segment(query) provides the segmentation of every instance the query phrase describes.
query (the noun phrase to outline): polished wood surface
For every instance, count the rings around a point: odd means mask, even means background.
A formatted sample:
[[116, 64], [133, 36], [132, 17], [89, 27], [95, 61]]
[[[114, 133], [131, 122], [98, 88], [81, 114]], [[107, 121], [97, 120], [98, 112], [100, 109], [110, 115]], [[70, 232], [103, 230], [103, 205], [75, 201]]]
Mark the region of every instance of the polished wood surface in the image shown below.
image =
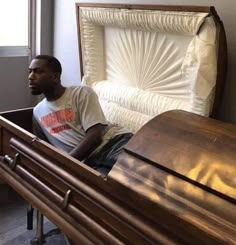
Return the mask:
[[108, 8], [125, 9], [143, 9], [147, 10], [148, 9], [152, 10], [171, 11], [179, 11], [198, 12], [209, 12], [213, 11], [214, 7], [212, 6], [206, 6], [188, 5], [184, 5], [186, 6], [180, 5], [167, 5], [147, 4], [144, 5], [140, 4], [115, 4], [110, 3], [106, 4], [100, 3], [76, 3], [77, 6], [82, 7], [104, 8]]
[[[153, 119], [146, 125], [132, 138], [131, 142], [127, 147], [127, 151], [139, 158], [143, 159], [161, 167], [175, 175], [179, 176], [187, 181], [207, 187], [219, 195], [235, 203], [236, 197], [236, 191], [232, 192], [228, 189], [221, 189], [221, 185], [218, 186], [218, 181], [208, 179], [206, 184], [205, 173], [220, 176], [221, 180], [225, 182], [230, 186], [234, 186], [234, 177], [236, 173], [236, 129], [235, 125], [223, 123], [223, 122], [197, 115], [191, 114], [184, 111], [171, 111], [163, 114]], [[194, 168], [199, 174], [191, 172]]]
[[[167, 112], [156, 117], [144, 126], [131, 140], [108, 176], [104, 177], [99, 173], [32, 134], [32, 108], [14, 111], [0, 114], [0, 155], [4, 157], [0, 162], [0, 179], [4, 181], [11, 186], [26, 200], [39, 210], [55, 224], [70, 238], [79, 244], [236, 244], [235, 181], [236, 138], [235, 138], [236, 126], [227, 124], [181, 111], [175, 111]], [[79, 7], [142, 9], [205, 12], [214, 17], [221, 45], [217, 48], [219, 56], [216, 91], [217, 97], [214, 107], [213, 116], [217, 115], [217, 111], [224, 84], [226, 61], [226, 41], [223, 25], [213, 7], [189, 6], [183, 6], [104, 4], [77, 3], [77, 18], [79, 22]]]
[[3, 117], [16, 125], [29, 132], [32, 132], [32, 122], [33, 108], [26, 108], [22, 109], [8, 111], [0, 112], [0, 116], [2, 115]]
[[[109, 175], [105, 178], [95, 171], [43, 141], [36, 139], [33, 134], [27, 132], [3, 117], [0, 117], [1, 132], [5, 146], [1, 148], [1, 155], [7, 154], [13, 157], [18, 152], [20, 156], [14, 166], [5, 162], [0, 162], [0, 178], [8, 183], [24, 198], [37, 208], [73, 240], [85, 244], [95, 243], [100, 244], [109, 243], [118, 244], [135, 242], [141, 244], [181, 244], [185, 243], [208, 244], [236, 243], [235, 204], [235, 183], [226, 178], [227, 182], [221, 181], [219, 186], [209, 185], [211, 181], [211, 162], [205, 162], [198, 174], [205, 178], [193, 179], [194, 174], [188, 176], [189, 170], [195, 169], [199, 162], [197, 155], [203, 152], [208, 160], [217, 158], [218, 154], [220, 161], [219, 173], [222, 181], [227, 175], [228, 164], [232, 163], [231, 174], [235, 176], [235, 167], [236, 151], [234, 151], [236, 142], [235, 136], [236, 126], [181, 111], [171, 111], [158, 116], [144, 126], [128, 144], [125, 151], [120, 157]], [[25, 117], [25, 122], [32, 119]]]

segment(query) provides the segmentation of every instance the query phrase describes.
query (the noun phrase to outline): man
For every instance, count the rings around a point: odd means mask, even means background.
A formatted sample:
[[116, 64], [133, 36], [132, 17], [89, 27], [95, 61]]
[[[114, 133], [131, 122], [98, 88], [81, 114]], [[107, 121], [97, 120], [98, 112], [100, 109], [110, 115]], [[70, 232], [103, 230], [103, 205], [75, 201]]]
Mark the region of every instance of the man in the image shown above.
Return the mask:
[[46, 140], [58, 148], [64, 150], [77, 159], [84, 162], [104, 174], [107, 174], [116, 161], [124, 146], [132, 136], [126, 129], [110, 124], [106, 121], [98, 100], [96, 93], [89, 86], [78, 86], [66, 87], [62, 86], [60, 78], [62, 70], [60, 62], [54, 57], [46, 55], [38, 55], [32, 61], [29, 67], [29, 87], [33, 95], [37, 95], [44, 94], [45, 98], [35, 107], [33, 112], [34, 118], [35, 133], [40, 137]]

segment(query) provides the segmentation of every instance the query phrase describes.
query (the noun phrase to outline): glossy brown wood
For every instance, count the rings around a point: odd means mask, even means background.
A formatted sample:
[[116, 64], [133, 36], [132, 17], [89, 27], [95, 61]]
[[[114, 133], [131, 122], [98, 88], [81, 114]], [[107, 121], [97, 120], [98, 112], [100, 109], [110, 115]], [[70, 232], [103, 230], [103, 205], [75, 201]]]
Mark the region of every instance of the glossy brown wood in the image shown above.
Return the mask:
[[226, 80], [228, 63], [227, 47], [227, 43], [225, 31], [224, 26], [222, 22], [217, 14], [214, 14], [215, 19], [217, 24], [217, 34], [219, 42], [218, 51], [217, 72], [218, 70], [216, 84], [215, 99], [211, 116], [216, 119], [220, 118], [219, 117], [219, 110], [223, 95]]
[[[81, 232], [92, 241], [99, 242], [99, 237], [104, 241], [112, 241], [116, 244], [127, 241], [127, 237], [144, 244], [151, 240], [155, 241], [164, 239], [169, 240], [168, 238], [159, 233], [159, 229], [155, 229], [145, 225], [145, 220], [138, 216], [130, 207], [125, 204], [120, 206], [119, 201], [111, 195], [112, 191], [111, 186], [101, 177], [99, 173], [91, 169], [74, 159], [72, 159], [61, 152], [39, 140], [32, 143], [34, 136], [29, 133], [25, 135], [25, 131], [13, 125], [10, 121], [8, 127], [6, 119], [0, 117], [2, 125], [7, 127], [4, 142], [8, 142], [10, 147], [4, 149], [3, 154], [9, 154], [13, 157], [16, 152], [20, 153], [20, 160], [16, 167], [12, 170], [2, 165], [0, 173], [1, 178], [16, 189], [25, 198], [55, 223], [70, 237], [76, 241]], [[81, 224], [88, 228], [79, 229], [77, 234], [67, 232], [70, 226], [69, 224], [65, 223], [67, 228], [59, 223], [54, 213], [45, 209], [41, 202], [36, 201], [32, 195], [38, 197], [48, 205], [48, 210], [58, 210], [62, 207], [61, 201], [64, 197], [65, 193], [67, 189], [72, 189], [74, 193], [67, 211], [68, 219], [75, 219], [78, 225]], [[23, 183], [25, 184], [25, 190], [23, 186], [18, 187]], [[143, 234], [143, 229], [148, 230]], [[28, 188], [32, 194], [28, 194]], [[93, 235], [89, 233], [93, 230]], [[72, 226], [76, 227], [74, 222]], [[55, 209], [55, 205], [59, 207]], [[76, 205], [74, 208], [73, 203]]]
[[75, 224], [68, 222], [66, 218], [62, 216], [64, 215], [63, 214], [50, 200], [46, 199], [44, 195], [33, 188], [33, 186], [28, 183], [23, 179], [18, 176], [12, 172], [9, 171], [1, 161], [0, 163], [1, 170], [0, 173], [0, 177], [3, 181], [4, 180], [26, 200], [30, 201], [30, 203], [40, 210], [40, 211], [48, 217], [64, 231], [75, 240], [82, 243], [83, 244], [91, 244], [91, 243], [82, 233], [81, 235], [78, 229], [77, 229]]
[[[236, 173], [236, 165], [235, 161], [236, 157], [236, 126], [212, 119], [182, 111], [170, 111], [172, 112], [167, 112], [153, 119], [140, 130], [131, 140], [126, 149], [129, 153], [158, 165], [173, 174], [179, 175], [187, 181], [195, 181], [199, 184], [202, 184], [216, 192], [216, 194], [221, 195], [236, 204], [236, 191], [229, 194], [226, 190], [222, 190], [215, 184], [209, 185], [209, 184], [195, 178], [187, 176], [188, 172], [197, 166], [202, 164], [205, 169], [216, 168], [218, 172], [223, 172], [227, 167]], [[233, 185], [234, 178], [226, 180]], [[181, 169], [177, 167], [181, 165]]]
[[24, 129], [28, 131], [28, 132], [32, 132], [32, 122], [33, 108], [23, 108], [25, 109], [21, 109], [9, 111], [1, 112], [0, 115]]
[[106, 4], [98, 3], [76, 3], [77, 6], [82, 7], [104, 8], [108, 8], [127, 9], [143, 9], [147, 10], [148, 9], [153, 10], [172, 11], [180, 11], [199, 12], [210, 12], [215, 7], [209, 6], [204, 6], [184, 5], [186, 6], [180, 5], [166, 5], [146, 4], [145, 5], [139, 4], [114, 4], [110, 3]]
[[80, 71], [81, 79], [82, 79], [84, 75], [83, 66], [82, 51], [82, 49], [80, 39], [80, 28], [79, 24], [80, 14], [79, 7], [77, 7], [78, 5], [78, 3], [74, 4], [76, 5], [76, 11], [77, 27], [78, 43], [79, 54], [80, 66]]
[[[108, 176], [104, 178], [99, 173], [47, 143], [36, 138], [31, 132], [32, 108], [4, 113], [0, 118], [0, 155], [9, 155], [13, 158], [16, 153], [20, 153], [20, 158], [13, 170], [4, 162], [0, 162], [0, 178], [13, 187], [16, 191], [37, 208], [73, 240], [81, 244], [210, 244], [236, 244], [235, 203], [235, 197], [234, 192], [228, 192], [229, 187], [234, 190], [233, 178], [228, 180], [220, 189], [211, 182], [205, 182], [193, 176], [191, 170], [199, 161], [199, 155], [204, 153], [205, 164], [199, 176], [206, 176], [211, 169], [211, 161], [220, 161], [221, 168], [235, 166], [235, 126], [197, 116], [190, 113], [179, 111], [167, 112], [155, 118], [144, 126], [132, 139]], [[226, 40], [222, 24], [213, 7], [189, 6], [140, 5], [116, 4], [103, 4], [77, 3], [77, 20], [79, 20], [79, 7], [143, 9], [178, 11], [206, 12], [215, 17], [216, 23], [219, 27], [218, 34], [223, 43], [219, 48], [218, 74], [217, 83], [221, 83], [216, 89], [217, 99], [222, 91], [225, 75], [224, 70], [226, 58], [225, 51]], [[71, 192], [68, 205], [63, 207], [65, 196], [69, 189]]]
[[[34, 136], [4, 118], [0, 117], [0, 125], [9, 147], [2, 149], [12, 156], [16, 153], [20, 153], [20, 159], [14, 169], [10, 169], [6, 163], [0, 163], [0, 178], [10, 185], [45, 215], [73, 240], [88, 244], [92, 243], [101, 244], [112, 242], [112, 244], [129, 243], [135, 242], [141, 244], [182, 244], [194, 241], [199, 244], [213, 244], [232, 243], [236, 240], [234, 214], [230, 220], [227, 210], [232, 210], [234, 205], [232, 201], [190, 182], [171, 169], [168, 164], [182, 154], [178, 149], [190, 149], [187, 153], [192, 156], [191, 161], [196, 161], [194, 150], [209, 142], [213, 142], [216, 136], [219, 143], [205, 149], [209, 154], [222, 148], [222, 144], [233, 148], [235, 144], [235, 126], [197, 116], [193, 114], [179, 111], [173, 111], [161, 115], [151, 121], [138, 132], [126, 147], [126, 151], [120, 157], [114, 168], [105, 179], [98, 173], [41, 140], [32, 141]], [[170, 178], [184, 189], [191, 186], [191, 192], [183, 195], [178, 190], [162, 184]], [[206, 206], [202, 200], [193, 199], [191, 194], [200, 192], [204, 194], [205, 198], [213, 200], [213, 205]], [[67, 208], [63, 210], [63, 201], [67, 190], [71, 190], [71, 194]], [[214, 211], [214, 203], [221, 204], [221, 212]], [[177, 151], [171, 152], [175, 144], [177, 147]], [[123, 171], [120, 179], [117, 170]], [[161, 156], [161, 161], [157, 160], [156, 156]], [[166, 166], [165, 158], [169, 161]], [[229, 158], [235, 159], [233, 154]], [[158, 199], [153, 197], [158, 195]]]
[[3, 151], [2, 147], [3, 149], [3, 138], [2, 133], [3, 129], [1, 125], [0, 127], [0, 155]]

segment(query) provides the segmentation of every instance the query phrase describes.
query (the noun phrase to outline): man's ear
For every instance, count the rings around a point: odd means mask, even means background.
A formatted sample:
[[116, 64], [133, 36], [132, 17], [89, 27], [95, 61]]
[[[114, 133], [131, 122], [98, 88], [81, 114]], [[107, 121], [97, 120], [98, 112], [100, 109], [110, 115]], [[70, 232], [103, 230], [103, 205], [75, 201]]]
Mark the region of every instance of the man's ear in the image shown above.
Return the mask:
[[53, 72], [52, 77], [53, 75], [53, 80], [56, 82], [60, 81], [60, 73], [56, 72]]

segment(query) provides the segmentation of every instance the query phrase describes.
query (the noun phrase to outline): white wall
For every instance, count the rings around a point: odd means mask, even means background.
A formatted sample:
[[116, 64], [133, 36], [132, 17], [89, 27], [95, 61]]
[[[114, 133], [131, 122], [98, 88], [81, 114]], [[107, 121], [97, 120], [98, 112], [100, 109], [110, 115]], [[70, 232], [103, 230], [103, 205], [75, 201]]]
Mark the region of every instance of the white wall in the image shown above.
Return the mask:
[[[226, 121], [236, 123], [236, 99], [234, 99], [236, 92], [236, 73], [234, 73], [234, 69], [236, 69], [236, 33], [234, 25], [235, 23], [235, 19], [236, 1], [234, 0], [181, 0], [153, 0], [151, 1], [135, 0], [125, 1], [127, 0], [113, 1], [99, 1], [94, 0], [90, 1], [80, 1], [78, 2], [111, 3], [140, 4], [186, 5], [210, 5], [215, 7], [220, 17], [224, 24], [228, 42], [228, 75], [222, 104], [220, 110], [220, 119]], [[62, 0], [56, 0], [55, 3], [54, 36], [54, 55], [62, 61], [63, 69], [64, 69], [62, 78], [64, 85], [78, 84], [80, 80], [80, 70], [78, 49], [76, 20], [75, 9], [75, 0], [66, 1]]]
[[63, 72], [62, 73], [62, 82], [65, 86], [76, 85], [80, 84], [80, 70], [78, 48], [77, 28], [76, 23], [76, 15], [75, 0], [66, 1], [64, 0], [55, 0], [54, 17], [54, 44], [53, 46], [54, 54], [60, 61], [62, 65]]

